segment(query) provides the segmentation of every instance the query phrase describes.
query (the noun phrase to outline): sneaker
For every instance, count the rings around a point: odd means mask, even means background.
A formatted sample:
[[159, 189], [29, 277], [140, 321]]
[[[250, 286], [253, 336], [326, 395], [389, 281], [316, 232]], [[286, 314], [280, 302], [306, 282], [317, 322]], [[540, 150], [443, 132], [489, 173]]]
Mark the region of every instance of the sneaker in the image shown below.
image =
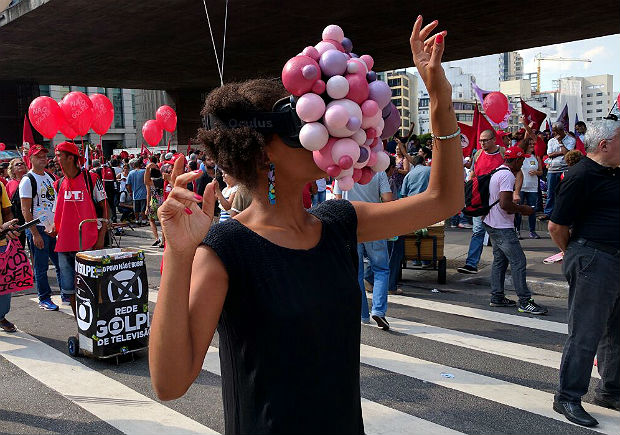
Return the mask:
[[505, 297], [501, 300], [496, 300], [498, 301], [491, 300], [490, 305], [492, 307], [509, 307], [516, 306], [516, 301], [512, 300]]
[[403, 290], [400, 288], [395, 289], [397, 290], [392, 290], [388, 291], [388, 294], [393, 295], [401, 295], [403, 294]]
[[458, 226], [454, 224], [450, 224], [450, 228], [454, 229], [458, 227]]
[[362, 318], [361, 321], [361, 323], [366, 324], [370, 324], [370, 319], [368, 318]]
[[71, 300], [70, 296], [69, 296], [62, 294], [61, 295], [61, 301], [63, 305], [69, 305], [71, 304]]
[[548, 309], [539, 305], [535, 303], [533, 299], [529, 299], [526, 304], [519, 303], [518, 307], [518, 311], [522, 313], [527, 313], [537, 315], [547, 314]]
[[159, 247], [161, 243], [161, 241], [162, 240], [158, 239], [150, 246], [155, 247]]
[[14, 324], [4, 318], [3, 318], [1, 319], [0, 320], [0, 329], [1, 329], [5, 332], [9, 333], [13, 333], [17, 331], [17, 329]]
[[478, 268], [473, 266], [467, 265], [464, 266], [460, 267], [457, 268], [457, 272], [467, 274], [477, 274], [478, 272]]
[[458, 226], [458, 228], [465, 229], [472, 229], [473, 227], [473, 225], [467, 223], [463, 224], [459, 223]]
[[39, 307], [42, 309], [50, 311], [55, 311], [59, 310], [59, 307], [50, 300], [52, 299], [47, 299], [39, 302]]
[[534, 231], [530, 232], [529, 233], [529, 238], [532, 239], [540, 239], [541, 237]]
[[385, 317], [376, 315], [372, 315], [373, 321], [374, 319], [378, 326], [379, 327], [386, 331], [389, 330], [389, 324]]

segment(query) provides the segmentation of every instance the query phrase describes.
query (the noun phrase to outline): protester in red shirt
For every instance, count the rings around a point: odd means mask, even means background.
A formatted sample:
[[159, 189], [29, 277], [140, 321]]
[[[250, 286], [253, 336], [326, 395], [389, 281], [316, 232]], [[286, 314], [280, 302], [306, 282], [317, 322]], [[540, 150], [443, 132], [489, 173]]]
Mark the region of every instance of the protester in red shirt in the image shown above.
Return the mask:
[[[87, 219], [108, 218], [105, 190], [101, 181], [97, 175], [81, 169], [79, 164], [80, 158], [79, 152], [75, 144], [70, 142], [62, 142], [56, 146], [55, 153], [64, 175], [61, 179], [57, 180], [54, 186], [57, 193], [57, 201], [54, 219], [55, 230], [57, 234], [56, 250], [58, 254], [60, 267], [61, 279], [63, 286], [62, 293], [70, 296], [71, 304], [75, 314], [75, 290], [74, 286], [75, 272], [75, 256], [78, 250], [103, 249], [107, 223], [101, 223], [89, 222], [82, 225], [82, 242], [80, 247], [79, 235], [80, 231], [80, 223]], [[97, 213], [97, 207], [102, 211]]]

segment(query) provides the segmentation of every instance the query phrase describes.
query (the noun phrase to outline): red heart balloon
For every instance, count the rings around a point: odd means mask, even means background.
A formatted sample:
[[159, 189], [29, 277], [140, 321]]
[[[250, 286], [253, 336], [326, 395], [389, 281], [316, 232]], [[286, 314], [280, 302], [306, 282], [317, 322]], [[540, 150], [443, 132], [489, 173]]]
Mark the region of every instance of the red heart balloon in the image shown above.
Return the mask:
[[89, 96], [93, 106], [93, 115], [92, 128], [97, 134], [102, 135], [106, 134], [112, 124], [114, 117], [114, 109], [113, 105], [107, 96], [100, 94], [94, 94]]
[[58, 104], [54, 99], [46, 96], [41, 96], [34, 99], [29, 106], [28, 113], [29, 118], [34, 128], [45, 137], [49, 139], [53, 138], [56, 134], [58, 130], [63, 116]]

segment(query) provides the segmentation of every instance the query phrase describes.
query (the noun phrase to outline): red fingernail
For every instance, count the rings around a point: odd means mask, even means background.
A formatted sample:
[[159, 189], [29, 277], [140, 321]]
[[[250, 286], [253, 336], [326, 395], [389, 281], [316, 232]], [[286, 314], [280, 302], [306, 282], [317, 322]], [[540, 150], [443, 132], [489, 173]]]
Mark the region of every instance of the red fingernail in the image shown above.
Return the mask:
[[197, 194], [194, 194], [195, 199], [198, 199], [196, 200], [200, 201], [204, 198], [203, 197]]
[[441, 33], [436, 36], [436, 44], [442, 44], [443, 42], [444, 37]]
[[193, 214], [193, 213], [187, 206], [184, 211], [185, 211], [185, 213], [189, 215]]
[[202, 172], [199, 168], [198, 170], [194, 170], [193, 173], [197, 174]]
[[420, 15], [418, 15], [416, 21], [422, 18], [422, 16]]

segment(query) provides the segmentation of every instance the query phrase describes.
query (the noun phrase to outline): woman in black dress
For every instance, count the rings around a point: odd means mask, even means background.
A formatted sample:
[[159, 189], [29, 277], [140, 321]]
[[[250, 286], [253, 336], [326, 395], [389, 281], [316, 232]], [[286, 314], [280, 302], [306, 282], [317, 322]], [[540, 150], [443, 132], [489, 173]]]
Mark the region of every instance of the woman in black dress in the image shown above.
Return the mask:
[[[199, 137], [217, 164], [253, 191], [253, 201], [248, 209], [226, 222], [212, 227], [215, 192], [213, 182], [206, 186], [203, 198], [184, 188], [201, 173], [183, 173], [183, 158], [174, 164], [175, 186], [158, 213], [167, 242], [159, 296], [151, 327], [149, 360], [153, 386], [160, 400], [170, 400], [182, 396], [197, 377], [217, 326], [218, 330], [226, 433], [363, 433], [359, 377], [361, 295], [357, 280], [357, 243], [408, 233], [455, 214], [463, 205], [461, 145], [451, 98], [451, 87], [440, 64], [446, 31], [430, 36], [438, 22], [422, 27], [422, 17], [417, 17], [410, 40], [414, 61], [431, 97], [431, 117], [436, 143], [429, 187], [423, 194], [383, 204], [328, 201], [307, 212], [302, 205], [302, 192], [306, 182], [326, 176], [315, 164], [309, 150], [288, 147], [278, 134], [263, 134], [250, 127], [201, 129]], [[270, 112], [275, 102], [288, 94], [280, 84], [270, 80], [255, 80], [221, 86], [208, 96], [203, 113], [221, 117], [240, 112]], [[275, 166], [276, 203], [270, 205], [268, 171]]]

